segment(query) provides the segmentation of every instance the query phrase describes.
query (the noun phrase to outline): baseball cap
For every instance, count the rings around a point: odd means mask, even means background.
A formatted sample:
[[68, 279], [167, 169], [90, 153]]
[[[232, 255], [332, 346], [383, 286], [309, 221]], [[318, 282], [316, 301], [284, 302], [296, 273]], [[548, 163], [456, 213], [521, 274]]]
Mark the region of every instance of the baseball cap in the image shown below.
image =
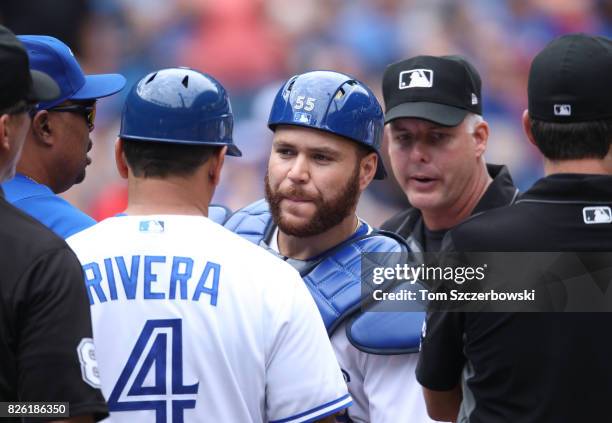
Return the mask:
[[384, 72], [383, 81], [383, 93], [385, 104], [385, 123], [400, 118], [416, 118], [428, 120], [444, 126], [455, 126], [461, 123], [468, 113], [482, 114], [481, 79], [476, 69], [466, 60], [460, 56], [423, 56], [415, 57], [389, 65]]
[[59, 95], [59, 89], [57, 85], [49, 76], [44, 73], [30, 69], [28, 57], [23, 45], [11, 31], [5, 27], [0, 25], [0, 65], [3, 69], [0, 73], [0, 108], [5, 108], [14, 104], [21, 100], [26, 100], [30, 102], [37, 102], [43, 100], [51, 100], [55, 98]]
[[612, 40], [606, 37], [577, 33], [558, 37], [548, 44], [532, 61], [528, 82], [528, 109], [530, 117], [543, 121], [563, 123], [589, 121], [612, 117], [612, 102], [609, 95], [612, 90]]
[[126, 80], [122, 75], [116, 74], [85, 75], [69, 47], [61, 41], [54, 37], [39, 35], [19, 35], [19, 39], [26, 48], [32, 68], [47, 73], [58, 85], [60, 89], [60, 96], [53, 101], [40, 103], [39, 109], [47, 109], [67, 100], [89, 100], [109, 96], [119, 91], [125, 86]]

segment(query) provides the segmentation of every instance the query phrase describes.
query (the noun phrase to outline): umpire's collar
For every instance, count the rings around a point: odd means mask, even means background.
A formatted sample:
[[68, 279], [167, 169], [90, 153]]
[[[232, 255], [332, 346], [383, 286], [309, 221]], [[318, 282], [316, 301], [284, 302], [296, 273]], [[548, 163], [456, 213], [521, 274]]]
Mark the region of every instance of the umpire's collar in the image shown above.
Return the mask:
[[487, 164], [487, 171], [493, 180], [471, 214], [474, 215], [491, 209], [509, 205], [513, 203], [518, 196], [519, 192], [514, 183], [507, 167], [503, 165]]
[[563, 174], [555, 174], [539, 179], [528, 191], [521, 195], [520, 200], [534, 200], [564, 202], [572, 201], [589, 202], [604, 202], [609, 203], [612, 199], [612, 176], [607, 175], [589, 174], [575, 174], [565, 173]]

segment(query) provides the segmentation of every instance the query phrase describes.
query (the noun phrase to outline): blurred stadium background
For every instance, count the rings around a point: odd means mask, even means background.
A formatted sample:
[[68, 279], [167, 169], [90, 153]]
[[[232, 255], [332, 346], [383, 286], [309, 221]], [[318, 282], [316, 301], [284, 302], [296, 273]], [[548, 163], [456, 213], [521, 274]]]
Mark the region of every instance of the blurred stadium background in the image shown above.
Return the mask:
[[[386, 64], [419, 54], [462, 54], [475, 64], [483, 79], [484, 115], [492, 127], [487, 156], [489, 162], [508, 164], [520, 189], [525, 189], [543, 173], [538, 156], [522, 134], [519, 118], [526, 105], [526, 79], [530, 61], [537, 51], [557, 35], [574, 31], [612, 36], [612, 0], [203, 0], [1, 0], [0, 5], [0, 22], [19, 34], [44, 34], [56, 36], [72, 47], [86, 73], [118, 72], [127, 77], [129, 87], [119, 95], [99, 101], [91, 164], [86, 180], [62, 195], [98, 220], [121, 211], [125, 204], [125, 185], [115, 172], [113, 146], [118, 131], [121, 106], [130, 86], [150, 71], [170, 66], [188, 66], [212, 74], [228, 88], [235, 114], [235, 140], [244, 153], [243, 158], [227, 158], [222, 182], [213, 200], [235, 210], [263, 196], [263, 179], [271, 137], [266, 122], [273, 95], [284, 80], [293, 74], [316, 69], [333, 69], [351, 74], [367, 83], [380, 95], [382, 74]], [[362, 199], [359, 210], [361, 216], [374, 225], [379, 224], [405, 204], [404, 196], [391, 179], [373, 184]]]

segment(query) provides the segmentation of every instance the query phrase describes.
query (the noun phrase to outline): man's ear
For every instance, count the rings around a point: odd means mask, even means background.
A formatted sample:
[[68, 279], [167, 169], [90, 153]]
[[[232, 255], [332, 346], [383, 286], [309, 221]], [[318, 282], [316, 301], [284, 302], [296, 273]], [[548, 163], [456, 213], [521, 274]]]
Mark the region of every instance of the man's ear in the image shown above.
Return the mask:
[[474, 128], [473, 135], [475, 142], [475, 146], [477, 157], [479, 158], [483, 156], [486, 150], [487, 145], [490, 131], [488, 123], [485, 121], [481, 121], [476, 124]]
[[522, 118], [522, 122], [523, 130], [531, 144], [537, 147], [537, 144], [533, 135], [531, 128], [531, 122], [527, 108], [523, 113]]
[[116, 166], [119, 174], [123, 179], [127, 179], [129, 171], [128, 170], [127, 159], [126, 161], [124, 150], [124, 143], [121, 138], [117, 138], [115, 145], [115, 156]]
[[0, 154], [6, 153], [11, 150], [10, 138], [9, 131], [10, 133], [9, 125], [10, 115], [5, 114], [0, 116]]
[[0, 116], [0, 149], [4, 152], [9, 152], [16, 149], [21, 149], [23, 141], [19, 142], [15, 137], [15, 132], [21, 131], [20, 125], [22, 124], [21, 117], [16, 115], [4, 114]]
[[34, 139], [38, 142], [48, 146], [52, 146], [54, 142], [52, 135], [52, 131], [50, 121], [50, 116], [47, 110], [41, 110], [36, 113], [32, 119], [30, 130], [34, 136]]
[[371, 182], [375, 175], [379, 158], [377, 154], [373, 152], [366, 154], [360, 161], [359, 182], [359, 188], [362, 193]]
[[227, 150], [227, 146], [224, 146], [216, 153], [210, 158], [209, 174], [209, 178], [213, 186], [217, 186], [220, 182], [221, 173], [224, 162], [225, 157]]

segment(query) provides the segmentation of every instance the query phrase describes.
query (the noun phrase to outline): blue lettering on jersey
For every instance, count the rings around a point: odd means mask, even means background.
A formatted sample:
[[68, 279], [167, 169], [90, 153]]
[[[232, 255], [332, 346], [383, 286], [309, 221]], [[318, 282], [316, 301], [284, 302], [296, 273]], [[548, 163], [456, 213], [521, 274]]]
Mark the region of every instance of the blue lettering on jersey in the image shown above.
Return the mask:
[[[125, 257], [119, 256], [112, 258], [104, 258], [101, 263], [91, 262], [83, 265], [86, 287], [90, 305], [101, 303], [118, 300], [117, 280], [120, 279], [126, 299], [131, 300], [136, 299], [137, 293], [145, 300], [177, 299], [188, 300], [190, 296], [188, 291], [192, 289], [191, 301], [199, 301], [203, 294], [209, 295], [211, 306], [217, 306], [217, 301], [221, 270], [221, 265], [213, 262], [206, 262], [201, 274], [193, 274], [194, 261], [191, 257], [141, 256], [132, 256], [128, 271]], [[157, 280], [161, 275], [169, 275], [169, 281]], [[138, 283], [142, 283], [142, 289], [138, 289]]]
[[[170, 286], [169, 299], [176, 299], [176, 289], [177, 283], [180, 283], [180, 299], [187, 300], [187, 281], [191, 278], [193, 267], [193, 259], [186, 257], [174, 257], [172, 267], [170, 282]], [[184, 265], [184, 270], [181, 272], [181, 265]]]
[[164, 293], [156, 292], [152, 292], [151, 287], [152, 283], [157, 281], [157, 276], [152, 270], [152, 263], [165, 263], [167, 257], [161, 256], [145, 256], [144, 265], [144, 299], [164, 299], [165, 297]]
[[135, 299], [136, 292], [136, 288], [138, 276], [138, 271], [140, 260], [140, 256], [132, 256], [131, 267], [131, 271], [129, 274], [127, 270], [124, 257], [114, 257], [120, 274], [124, 289], [126, 297], [129, 299]]
[[[184, 379], [183, 360], [182, 323], [181, 319], [167, 319], [163, 320], [148, 320], [145, 325], [108, 399], [109, 410], [113, 413], [143, 410], [155, 410], [155, 423], [165, 423], [169, 421], [176, 423], [182, 423], [185, 419], [185, 410], [194, 409], [200, 381], [186, 385]], [[150, 373], [153, 380], [153, 385], [146, 384], [146, 378]], [[167, 415], [168, 405], [171, 410], [172, 417]], [[170, 363], [166, 360], [169, 354]]]
[[114, 273], [112, 270], [112, 262], [110, 258], [108, 258], [104, 260], [104, 262], [105, 268], [108, 279], [109, 288], [111, 300], [116, 300], [117, 298], [117, 293], [115, 281]]
[[[218, 290], [219, 277], [220, 269], [220, 265], [212, 262], [207, 262], [205, 268], [199, 281], [193, 296], [192, 300], [198, 301], [202, 292], [210, 295], [210, 305], [216, 306]], [[206, 283], [208, 276], [212, 271], [212, 287], [210, 288], [206, 287]]]
[[89, 298], [90, 306], [94, 303], [93, 297], [91, 289], [93, 289], [98, 298], [99, 302], [106, 302], [107, 300], [104, 292], [101, 286], [102, 278], [101, 272], [98, 264], [94, 262], [82, 265], [85, 278], [85, 284], [87, 289], [87, 293]]

